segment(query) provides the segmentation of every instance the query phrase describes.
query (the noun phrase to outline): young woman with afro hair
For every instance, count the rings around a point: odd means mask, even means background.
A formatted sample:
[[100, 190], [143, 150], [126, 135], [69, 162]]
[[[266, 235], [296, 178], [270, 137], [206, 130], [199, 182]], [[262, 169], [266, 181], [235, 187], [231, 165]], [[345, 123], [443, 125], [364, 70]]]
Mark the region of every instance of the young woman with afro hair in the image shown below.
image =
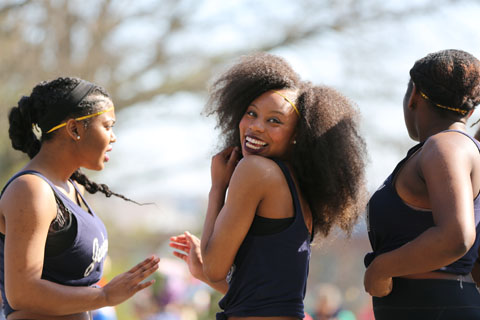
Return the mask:
[[257, 53], [242, 58], [213, 83], [206, 110], [209, 115], [215, 115], [221, 132], [222, 151], [212, 158], [211, 173], [212, 183], [201, 241], [188, 232], [171, 238], [171, 246], [179, 250], [174, 254], [186, 261], [193, 275], [225, 294], [219, 305], [223, 311], [217, 314], [217, 319], [260, 319], [265, 320], [304, 319], [303, 301], [306, 289], [310, 255], [310, 245], [315, 235], [327, 236], [336, 226], [349, 232], [364, 207], [365, 187], [364, 183], [365, 145], [358, 131], [358, 114], [350, 101], [333, 89], [315, 86], [301, 81], [298, 75], [284, 59], [267, 53]]

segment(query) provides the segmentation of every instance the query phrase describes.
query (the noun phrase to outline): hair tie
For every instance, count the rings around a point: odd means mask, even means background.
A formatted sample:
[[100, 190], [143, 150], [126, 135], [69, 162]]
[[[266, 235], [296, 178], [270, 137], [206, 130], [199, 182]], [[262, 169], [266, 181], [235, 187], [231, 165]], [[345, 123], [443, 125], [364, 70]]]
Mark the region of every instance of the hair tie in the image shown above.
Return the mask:
[[281, 96], [292, 106], [299, 117], [300, 117], [300, 113], [298, 109], [294, 103], [287, 97], [283, 94], [278, 91], [274, 90], [271, 90]]
[[457, 113], [461, 113], [459, 114], [464, 115], [468, 113], [468, 110], [446, 106], [436, 103], [429, 98], [426, 94], [419, 90], [418, 90], [420, 94], [424, 99], [429, 101], [434, 105], [440, 108], [456, 112]]
[[80, 82], [69, 92], [61, 98], [55, 103], [49, 106], [47, 113], [42, 121], [39, 121], [38, 125], [42, 130], [42, 132], [48, 133], [56, 130], [55, 125], [66, 118], [70, 114], [76, 109], [81, 101], [95, 88], [94, 84], [84, 80], [80, 80]]

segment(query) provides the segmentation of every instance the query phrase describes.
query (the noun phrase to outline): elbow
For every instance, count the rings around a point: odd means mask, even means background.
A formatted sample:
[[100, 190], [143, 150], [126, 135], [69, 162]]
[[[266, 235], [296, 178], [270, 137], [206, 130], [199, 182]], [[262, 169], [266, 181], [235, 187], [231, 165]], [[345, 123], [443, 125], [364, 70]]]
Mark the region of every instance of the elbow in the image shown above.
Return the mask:
[[27, 299], [26, 300], [24, 292], [23, 294], [17, 290], [10, 290], [6, 289], [6, 297], [8, 302], [12, 309], [17, 310], [26, 310], [28, 311], [32, 309], [31, 300], [32, 299]]
[[456, 257], [457, 258], [463, 257], [470, 249], [473, 245], [476, 237], [475, 232], [463, 232], [462, 234], [457, 237], [456, 237], [450, 241], [449, 251], [451, 255]]
[[213, 283], [218, 282], [222, 280], [225, 280], [228, 272], [228, 270], [226, 271], [219, 270], [219, 268], [215, 268], [209, 267], [204, 261], [203, 271], [205, 276], [208, 280], [208, 281]]
[[7, 288], [6, 292], [6, 296], [9, 304], [12, 309], [20, 311], [25, 311], [42, 314], [48, 314], [52, 316], [62, 315], [60, 308], [55, 308], [53, 311], [40, 304], [37, 300], [33, 298], [28, 296], [25, 292], [30, 292], [27, 290], [17, 290], [13, 289], [9, 290]]

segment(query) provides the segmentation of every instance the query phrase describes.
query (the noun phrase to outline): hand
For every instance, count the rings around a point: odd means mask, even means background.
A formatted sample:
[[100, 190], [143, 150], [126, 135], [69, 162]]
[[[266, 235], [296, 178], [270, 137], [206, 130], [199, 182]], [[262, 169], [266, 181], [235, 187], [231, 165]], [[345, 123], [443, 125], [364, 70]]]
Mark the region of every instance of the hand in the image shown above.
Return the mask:
[[102, 288], [108, 306], [114, 306], [123, 302], [131, 297], [136, 293], [152, 285], [156, 281], [153, 280], [142, 283], [141, 282], [156, 271], [158, 269], [160, 258], [152, 256], [141, 262], [128, 271], [117, 276]]
[[385, 277], [375, 271], [374, 260], [367, 269], [364, 276], [364, 283], [365, 291], [371, 295], [376, 297], [380, 297], [387, 296], [392, 290], [393, 285], [391, 277]]
[[229, 184], [231, 177], [238, 162], [240, 158], [240, 152], [238, 147], [229, 147], [215, 155], [212, 159], [211, 165], [211, 169], [212, 187], [218, 187], [222, 189], [222, 190], [226, 190]]
[[203, 262], [201, 254], [200, 239], [186, 231], [183, 235], [175, 236], [171, 237], [169, 245], [173, 248], [183, 252], [174, 251], [173, 253], [176, 257], [180, 258], [186, 262], [188, 266], [190, 272], [192, 276], [204, 282], [206, 279], [203, 273]]

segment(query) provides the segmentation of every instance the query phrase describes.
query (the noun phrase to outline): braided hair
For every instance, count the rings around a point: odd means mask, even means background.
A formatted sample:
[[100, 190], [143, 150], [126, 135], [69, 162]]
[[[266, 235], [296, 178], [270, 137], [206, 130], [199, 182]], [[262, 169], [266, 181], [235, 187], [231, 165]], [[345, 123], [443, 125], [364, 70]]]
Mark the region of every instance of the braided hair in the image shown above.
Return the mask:
[[[31, 160], [39, 151], [43, 142], [50, 139], [58, 132], [54, 131], [50, 133], [42, 132], [39, 139], [33, 130], [38, 130], [37, 124], [41, 122], [48, 114], [49, 107], [57, 102], [80, 83], [82, 79], [71, 77], [61, 77], [51, 81], [43, 81], [36, 85], [29, 96], [23, 96], [18, 102], [17, 106], [11, 108], [8, 116], [9, 122], [9, 135], [13, 148], [27, 154]], [[111, 99], [105, 88], [95, 85], [93, 89], [78, 105], [77, 111], [73, 112], [66, 117], [69, 118], [74, 118], [94, 113], [100, 109], [98, 95]], [[98, 184], [92, 181], [78, 168], [70, 178], [75, 181], [84, 186], [86, 191], [92, 194], [99, 192], [103, 193], [107, 198], [113, 195], [128, 201], [136, 203], [122, 195], [111, 191], [109, 187], [105, 184]], [[85, 127], [88, 127], [90, 118], [83, 121]]]
[[455, 113], [451, 109], [458, 109], [462, 112], [466, 113], [474, 109], [480, 102], [480, 61], [472, 55], [464, 51], [451, 49], [429, 54], [425, 57], [415, 62], [414, 66], [410, 69], [410, 75], [411, 79], [417, 88], [429, 98], [427, 101], [435, 105], [448, 106], [451, 110], [444, 108], [435, 108], [438, 112], [451, 115]]

